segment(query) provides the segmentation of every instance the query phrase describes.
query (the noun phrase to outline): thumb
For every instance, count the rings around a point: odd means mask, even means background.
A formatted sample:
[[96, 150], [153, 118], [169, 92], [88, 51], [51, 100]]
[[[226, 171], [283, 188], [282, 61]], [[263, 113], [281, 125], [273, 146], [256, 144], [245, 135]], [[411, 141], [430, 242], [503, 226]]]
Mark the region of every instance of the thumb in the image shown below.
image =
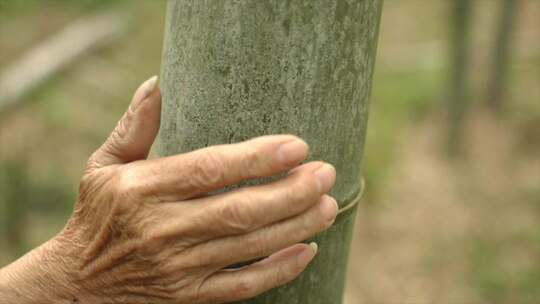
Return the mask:
[[111, 134], [105, 142], [90, 158], [88, 162], [87, 170], [92, 170], [115, 164], [122, 164], [147, 158], [150, 149], [159, 129], [160, 122], [161, 100], [161, 96], [158, 84], [158, 77], [154, 76], [142, 83], [136, 91], [128, 109], [124, 114]]

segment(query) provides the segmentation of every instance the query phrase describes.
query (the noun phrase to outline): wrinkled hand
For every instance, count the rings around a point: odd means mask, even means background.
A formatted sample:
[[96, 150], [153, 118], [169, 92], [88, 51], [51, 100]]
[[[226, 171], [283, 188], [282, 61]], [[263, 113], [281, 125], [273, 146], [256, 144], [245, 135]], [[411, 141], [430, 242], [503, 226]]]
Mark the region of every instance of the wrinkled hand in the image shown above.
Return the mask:
[[[62, 252], [60, 271], [65, 298], [80, 303], [222, 303], [248, 298], [290, 281], [300, 274], [314, 257], [317, 247], [299, 243], [329, 227], [337, 215], [337, 203], [327, 194], [335, 180], [335, 170], [331, 165], [321, 162], [310, 162], [298, 166], [307, 156], [308, 148], [305, 142], [292, 135], [263, 136], [240, 143], [208, 147], [187, 153], [156, 159], [146, 159], [159, 127], [161, 95], [153, 77], [138, 89], [129, 108], [105, 143], [91, 156], [80, 186], [80, 190], [73, 214], [65, 228], [54, 240]], [[209, 196], [210, 191], [247, 179], [268, 176], [293, 168], [284, 178], [265, 185], [250, 186]], [[262, 257], [266, 259], [237, 269], [223, 269], [229, 265]]]

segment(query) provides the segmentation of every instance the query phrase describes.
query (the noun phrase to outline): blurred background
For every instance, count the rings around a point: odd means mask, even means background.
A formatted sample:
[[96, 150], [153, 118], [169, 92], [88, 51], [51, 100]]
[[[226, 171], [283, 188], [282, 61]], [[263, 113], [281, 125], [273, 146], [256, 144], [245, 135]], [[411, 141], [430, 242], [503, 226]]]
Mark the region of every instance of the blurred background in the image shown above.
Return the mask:
[[[350, 260], [346, 297], [347, 304], [369, 303], [540, 303], [540, 0], [386, 0], [384, 4], [371, 104], [364, 168], [368, 189], [359, 208]], [[81, 174], [88, 156], [101, 144], [126, 108], [135, 89], [142, 81], [159, 72], [164, 23], [165, 1], [159, 0], [0, 0], [0, 267], [57, 234], [70, 214]], [[28, 71], [33, 71], [36, 77], [26, 77]]]

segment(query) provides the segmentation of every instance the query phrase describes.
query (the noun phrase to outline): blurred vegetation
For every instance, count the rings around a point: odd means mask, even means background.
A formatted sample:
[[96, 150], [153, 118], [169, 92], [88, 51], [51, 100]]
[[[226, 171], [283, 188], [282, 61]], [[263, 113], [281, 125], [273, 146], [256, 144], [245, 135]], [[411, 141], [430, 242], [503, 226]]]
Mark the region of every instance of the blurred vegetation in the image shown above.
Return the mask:
[[507, 72], [509, 61], [511, 46], [512, 43], [511, 38], [515, 16], [519, 7], [519, 1], [515, 0], [499, 0], [501, 3], [498, 14], [499, 14], [496, 26], [496, 39], [494, 39], [494, 52], [492, 60], [492, 69], [491, 78], [487, 88], [487, 103], [491, 106], [492, 110], [502, 114], [503, 108], [502, 102], [506, 92], [507, 86]]
[[459, 153], [462, 148], [462, 140], [464, 129], [464, 123], [469, 101], [468, 85], [469, 83], [469, 56], [471, 25], [471, 17], [473, 17], [473, 3], [469, 0], [453, 0], [452, 14], [450, 24], [451, 65], [452, 67], [450, 79], [448, 104], [449, 122], [448, 142], [447, 151], [450, 157], [454, 157]]
[[[504, 1], [480, 0], [470, 1], [468, 46], [461, 45], [462, 36], [452, 38], [453, 0], [386, 0], [384, 6], [364, 162], [368, 190], [359, 212], [351, 259], [347, 295], [348, 303], [535, 303], [540, 297], [540, 158], [540, 25], [540, 1], [530, 0], [517, 1], [511, 29], [501, 35]], [[125, 109], [135, 88], [146, 78], [159, 73], [165, 8], [165, 1], [45, 0], [0, 0], [0, 69], [31, 48], [78, 18], [99, 10], [117, 10], [130, 15], [129, 32], [105, 47], [93, 52], [53, 77], [0, 116], [0, 266], [8, 263], [21, 254], [50, 238], [61, 229], [70, 213], [82, 171], [89, 154], [101, 144]], [[459, 157], [450, 162], [445, 156], [452, 121], [448, 106], [464, 103], [467, 95], [467, 105], [457, 126], [461, 131]], [[504, 116], [493, 115], [484, 99], [492, 91], [493, 73], [504, 73], [496, 86], [505, 92], [500, 97]], [[464, 75], [455, 77], [455, 45], [467, 56]], [[508, 49], [501, 51], [493, 45], [502, 39]], [[502, 52], [504, 69], [495, 68]], [[456, 95], [456, 81], [463, 92]]]

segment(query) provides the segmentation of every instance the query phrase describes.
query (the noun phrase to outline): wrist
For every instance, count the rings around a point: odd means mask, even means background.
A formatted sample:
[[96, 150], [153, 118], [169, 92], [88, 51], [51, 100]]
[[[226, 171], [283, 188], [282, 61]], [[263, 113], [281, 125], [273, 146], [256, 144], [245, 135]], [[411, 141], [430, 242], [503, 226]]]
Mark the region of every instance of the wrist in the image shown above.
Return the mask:
[[69, 275], [72, 262], [64, 255], [63, 246], [55, 237], [49, 241], [28, 253], [16, 261], [0, 270], [0, 298], [5, 299], [7, 304], [14, 303], [71, 303], [77, 296], [77, 289]]

